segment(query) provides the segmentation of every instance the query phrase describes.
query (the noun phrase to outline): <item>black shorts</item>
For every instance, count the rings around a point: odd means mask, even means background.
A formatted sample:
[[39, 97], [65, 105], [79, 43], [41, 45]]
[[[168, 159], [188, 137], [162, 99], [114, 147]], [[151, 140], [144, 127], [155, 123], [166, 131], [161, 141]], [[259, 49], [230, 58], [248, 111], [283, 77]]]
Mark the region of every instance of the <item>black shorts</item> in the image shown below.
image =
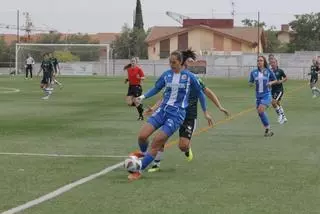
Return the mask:
[[33, 67], [32, 64], [28, 64], [26, 67], [27, 72], [28, 70], [32, 71]]
[[189, 139], [189, 141], [192, 137], [192, 135], [195, 129], [196, 125], [196, 119], [185, 119], [183, 123], [180, 127], [179, 132], [179, 137], [183, 137]]
[[129, 85], [127, 96], [129, 96], [138, 97], [142, 95], [142, 87], [139, 85]]
[[283, 91], [272, 91], [272, 97], [274, 100], [281, 101], [282, 97], [284, 93]]
[[44, 72], [43, 75], [43, 77], [41, 81], [41, 84], [47, 84], [51, 83], [51, 72]]
[[318, 80], [318, 78], [311, 78], [310, 81], [311, 84], [316, 84]]

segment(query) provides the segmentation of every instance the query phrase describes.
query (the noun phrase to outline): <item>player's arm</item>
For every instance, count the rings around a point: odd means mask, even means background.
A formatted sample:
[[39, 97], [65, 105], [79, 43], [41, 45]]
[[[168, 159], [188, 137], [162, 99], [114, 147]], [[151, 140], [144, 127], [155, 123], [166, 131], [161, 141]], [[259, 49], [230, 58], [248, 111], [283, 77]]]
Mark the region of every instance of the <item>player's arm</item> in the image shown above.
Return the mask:
[[60, 71], [60, 64], [58, 60], [57, 61], [57, 69], [59, 70], [57, 70], [60, 74], [61, 69]]
[[42, 62], [39, 70], [37, 74], [38, 77], [43, 70], [43, 62]]
[[279, 84], [279, 82], [276, 77], [274, 73], [274, 72], [269, 71], [270, 73], [268, 85], [271, 86], [275, 84]]
[[252, 87], [254, 84], [254, 79], [253, 72], [251, 72], [249, 77], [249, 81], [247, 82], [249, 82], [249, 86]]
[[138, 75], [139, 73], [139, 78], [142, 80], [146, 79], [145, 78], [145, 76], [143, 71], [139, 66], [139, 70], [138, 73], [139, 71]]
[[283, 70], [281, 70], [282, 75], [282, 79], [280, 80], [279, 81], [280, 84], [286, 82], [288, 80], [287, 76]]
[[203, 113], [204, 111], [204, 116], [207, 120], [208, 121], [208, 125], [211, 126], [213, 125], [213, 120], [211, 116], [207, 110], [207, 105], [205, 95], [203, 91], [203, 89], [198, 79], [191, 73], [190, 72], [191, 87], [194, 87], [196, 89], [197, 93], [201, 106]]
[[150, 115], [157, 110], [160, 106], [163, 100], [161, 97], [152, 107], [148, 107], [144, 112], [144, 115], [148, 116], [149, 115]]
[[165, 84], [165, 80], [164, 78], [166, 74], [166, 72], [164, 72], [159, 78], [156, 82], [153, 88], [152, 87], [149, 91], [137, 98], [136, 97], [136, 102], [139, 103], [141, 103], [142, 100], [152, 97], [158, 93], [164, 88]]
[[224, 108], [223, 107], [220, 102], [218, 98], [214, 92], [210, 89], [206, 87], [205, 86], [204, 91], [205, 95], [215, 104], [217, 108], [227, 116], [230, 116], [229, 111]]

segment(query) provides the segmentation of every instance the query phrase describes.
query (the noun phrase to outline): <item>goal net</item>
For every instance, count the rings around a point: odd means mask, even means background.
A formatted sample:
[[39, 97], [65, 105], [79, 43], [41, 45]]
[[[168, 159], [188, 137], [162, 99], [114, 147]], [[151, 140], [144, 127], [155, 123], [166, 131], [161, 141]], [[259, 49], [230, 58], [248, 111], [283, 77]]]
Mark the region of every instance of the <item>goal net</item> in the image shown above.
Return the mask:
[[110, 66], [109, 61], [109, 44], [48, 44], [26, 43], [17, 43], [16, 46], [16, 54], [15, 69], [17, 74], [25, 72], [25, 66], [26, 60], [29, 54], [35, 60], [34, 71], [37, 72], [40, 68], [44, 53], [48, 53], [51, 54], [57, 58], [59, 63], [60, 71], [60, 75], [80, 75], [84, 76], [99, 75], [109, 75]]

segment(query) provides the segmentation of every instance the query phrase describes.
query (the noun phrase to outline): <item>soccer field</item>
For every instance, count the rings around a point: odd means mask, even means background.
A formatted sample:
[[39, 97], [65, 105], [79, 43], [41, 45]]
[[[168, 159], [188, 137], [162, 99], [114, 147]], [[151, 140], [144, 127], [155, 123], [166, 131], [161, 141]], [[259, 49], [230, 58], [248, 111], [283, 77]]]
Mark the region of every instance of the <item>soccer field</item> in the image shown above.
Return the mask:
[[[121, 213], [144, 214], [249, 214], [272, 213], [287, 214], [320, 213], [320, 149], [319, 110], [320, 100], [311, 98], [311, 92], [306, 82], [289, 80], [285, 85], [286, 90], [283, 101], [288, 120], [287, 124], [279, 125], [274, 110], [269, 108], [268, 114], [275, 134], [272, 138], [263, 138], [264, 130], [254, 109], [255, 101], [253, 88], [248, 88], [247, 80], [203, 79], [207, 86], [216, 92], [224, 106], [232, 112], [231, 118], [226, 118], [208, 101], [210, 110], [216, 122], [216, 127], [208, 129], [199, 107], [199, 125], [193, 140], [194, 161], [188, 163], [176, 145], [177, 135], [173, 136], [165, 153], [160, 172], [152, 174], [145, 172], [142, 179], [128, 184], [126, 172], [121, 166], [111, 171], [110, 167], [123, 161], [125, 156], [137, 149], [137, 134], [143, 122], [137, 121], [136, 109], [127, 107], [124, 100], [127, 89], [121, 78], [81, 77], [75, 78], [65, 77], [61, 79], [65, 86], [62, 90], [56, 88], [50, 100], [40, 100], [43, 94], [39, 88], [40, 79], [25, 80], [21, 77], [12, 78], [0, 77], [0, 134], [0, 213], [19, 206], [52, 192], [69, 184], [108, 168], [102, 176], [92, 179], [50, 200], [36, 201], [35, 205], [21, 212], [28, 214], [96, 214], [100, 213], [115, 214]], [[143, 86], [145, 90], [153, 85], [155, 79], [148, 79]], [[145, 100], [145, 105], [152, 105], [156, 99]]]

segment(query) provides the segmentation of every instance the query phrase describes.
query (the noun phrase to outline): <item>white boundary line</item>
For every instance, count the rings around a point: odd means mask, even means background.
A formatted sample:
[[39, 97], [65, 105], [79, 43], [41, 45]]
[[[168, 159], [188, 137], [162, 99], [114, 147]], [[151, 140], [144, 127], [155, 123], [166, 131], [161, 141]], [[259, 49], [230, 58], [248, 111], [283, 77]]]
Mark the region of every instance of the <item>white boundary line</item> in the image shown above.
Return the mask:
[[14, 214], [22, 211], [37, 205], [41, 203], [52, 199], [76, 187], [106, 174], [120, 167], [125, 163], [121, 162], [119, 163], [106, 168], [99, 172], [88, 176], [79, 180], [66, 185], [54, 191], [40, 197], [34, 200], [28, 202], [19, 206], [6, 211], [1, 214]]
[[69, 154], [71, 155], [65, 154], [50, 154], [32, 153], [16, 153], [0, 152], [0, 155], [23, 156], [33, 156], [50, 157], [55, 157], [72, 158], [124, 158], [128, 157], [128, 155], [126, 156], [108, 155], [81, 155]]
[[14, 88], [0, 87], [0, 94], [16, 93], [20, 92], [20, 89]]

